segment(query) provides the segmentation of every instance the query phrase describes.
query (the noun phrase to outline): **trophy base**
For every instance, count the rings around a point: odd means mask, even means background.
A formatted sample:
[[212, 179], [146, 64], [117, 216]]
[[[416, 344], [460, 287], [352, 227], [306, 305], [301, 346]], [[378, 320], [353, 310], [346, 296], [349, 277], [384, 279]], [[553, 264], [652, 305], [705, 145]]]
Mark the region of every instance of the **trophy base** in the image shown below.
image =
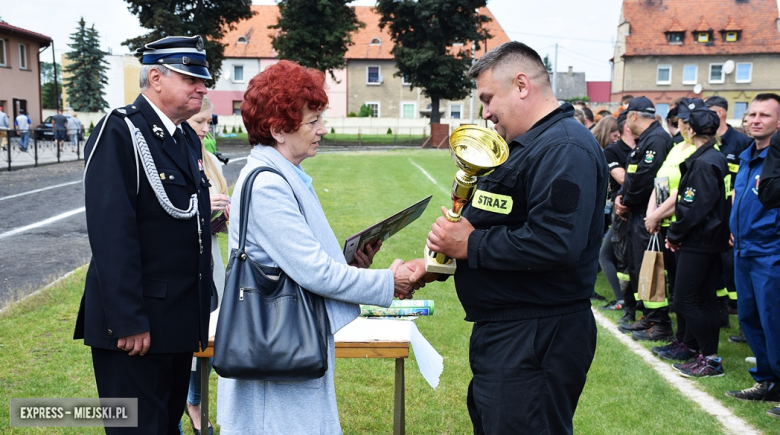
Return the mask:
[[435, 259], [430, 255], [430, 251], [426, 245], [424, 251], [425, 264], [425, 268], [426, 272], [442, 274], [450, 275], [454, 275], [456, 268], [456, 262], [454, 259], [450, 259], [450, 261], [444, 264], [441, 264], [435, 261]]

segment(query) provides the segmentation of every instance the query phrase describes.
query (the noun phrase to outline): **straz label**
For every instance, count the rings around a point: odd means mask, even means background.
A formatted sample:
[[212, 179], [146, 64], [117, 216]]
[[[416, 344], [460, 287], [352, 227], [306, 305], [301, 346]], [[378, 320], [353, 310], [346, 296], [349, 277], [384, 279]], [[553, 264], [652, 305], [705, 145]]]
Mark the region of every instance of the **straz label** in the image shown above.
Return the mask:
[[510, 196], [497, 194], [479, 190], [477, 190], [471, 203], [473, 207], [490, 212], [502, 214], [508, 214], [511, 212], [513, 205], [513, 201]]
[[732, 163], [728, 163], [729, 171], [732, 173], [737, 173], [739, 170], [739, 164]]
[[635, 173], [637, 169], [638, 165], [636, 164], [629, 164], [628, 166], [627, 173]]

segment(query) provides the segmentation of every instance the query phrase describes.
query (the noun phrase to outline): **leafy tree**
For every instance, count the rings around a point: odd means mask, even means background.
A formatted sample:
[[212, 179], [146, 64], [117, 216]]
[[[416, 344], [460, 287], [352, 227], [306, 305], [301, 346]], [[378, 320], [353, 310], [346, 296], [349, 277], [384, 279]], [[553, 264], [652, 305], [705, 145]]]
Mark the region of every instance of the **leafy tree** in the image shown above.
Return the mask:
[[552, 72], [553, 71], [553, 67], [549, 58], [549, 54], [546, 54], [543, 59], [543, 63], [545, 67], [548, 72]]
[[45, 62], [41, 62], [41, 87], [43, 108], [48, 109], [54, 109], [58, 107], [58, 103], [62, 94], [62, 74], [61, 65], [57, 63], [56, 68], [57, 73], [56, 90], [54, 87], [54, 72], [53, 63]]
[[453, 47], [454, 42], [474, 41], [479, 49], [479, 42], [492, 37], [482, 25], [490, 21], [488, 16], [477, 13], [474, 9], [486, 6], [486, 0], [377, 0], [376, 10], [381, 14], [380, 25], [382, 29], [388, 27], [395, 45], [391, 52], [394, 56], [398, 71], [393, 75], [404, 78], [411, 84], [410, 88], [422, 88], [423, 94], [431, 99], [431, 123], [440, 123], [439, 105], [441, 99], [460, 100], [468, 96], [472, 87], [472, 81], [465, 75], [472, 62], [471, 44], [465, 44], [458, 50]]
[[280, 34], [273, 39], [272, 44], [280, 59], [297, 60], [301, 65], [323, 71], [329, 71], [332, 78], [336, 80], [333, 70], [346, 68], [344, 56], [349, 46], [353, 44], [351, 33], [366, 25], [358, 20], [353, 7], [346, 5], [354, 0], [321, 0], [314, 2], [307, 0], [279, 0], [278, 4], [281, 17], [276, 25], [268, 26], [272, 29], [280, 29]]
[[221, 65], [224, 59], [224, 45], [220, 42], [227, 31], [235, 28], [234, 24], [240, 20], [250, 18], [254, 13], [250, 7], [252, 0], [124, 0], [129, 4], [128, 9], [138, 17], [141, 25], [153, 31], [143, 35], [122, 42], [133, 51], [146, 44], [168, 36], [188, 36], [201, 35], [204, 39], [204, 44], [210, 72], [213, 79], [206, 82], [206, 86], [213, 87], [220, 75]]
[[69, 104], [74, 110], [86, 112], [98, 112], [109, 106], [104, 97], [103, 86], [108, 83], [106, 72], [108, 63], [104, 58], [106, 54], [100, 48], [100, 41], [98, 33], [93, 26], [88, 29], [82, 16], [75, 33], [71, 34], [72, 43], [67, 45], [73, 50], [65, 54], [70, 63], [63, 70], [69, 75], [64, 81], [64, 85], [67, 90]]

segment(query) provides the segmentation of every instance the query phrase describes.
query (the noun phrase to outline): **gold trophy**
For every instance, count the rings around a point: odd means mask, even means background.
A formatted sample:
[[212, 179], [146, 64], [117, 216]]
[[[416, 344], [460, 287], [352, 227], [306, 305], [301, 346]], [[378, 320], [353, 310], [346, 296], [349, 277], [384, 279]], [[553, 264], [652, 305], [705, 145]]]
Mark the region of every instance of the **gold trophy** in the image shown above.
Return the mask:
[[[508, 157], [509, 152], [507, 143], [494, 130], [472, 125], [464, 125], [454, 130], [450, 138], [450, 154], [454, 162], [460, 169], [456, 174], [452, 185], [451, 196], [454, 205], [446, 214], [446, 219], [452, 222], [460, 221], [462, 209], [474, 194], [477, 182], [477, 177], [486, 175], [505, 162]], [[430, 251], [426, 245], [424, 252], [424, 257], [426, 261], [426, 271], [441, 274], [454, 274], [456, 269], [456, 262], [451, 258], [443, 254]]]

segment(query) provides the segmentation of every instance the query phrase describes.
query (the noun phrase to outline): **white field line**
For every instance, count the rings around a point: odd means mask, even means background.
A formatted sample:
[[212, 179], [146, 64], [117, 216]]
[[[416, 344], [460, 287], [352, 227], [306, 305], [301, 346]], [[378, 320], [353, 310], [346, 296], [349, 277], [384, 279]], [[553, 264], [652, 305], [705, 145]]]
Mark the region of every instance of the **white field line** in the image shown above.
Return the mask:
[[81, 207], [55, 216], [26, 226], [17, 228], [13, 230], [4, 233], [0, 233], [0, 239], [1, 239], [21, 233], [25, 232], [32, 229], [48, 225], [57, 221], [85, 211], [85, 207]]
[[76, 184], [81, 182], [81, 180], [74, 181], [60, 184], [59, 184], [38, 189], [33, 190], [21, 193], [3, 197], [0, 197], [0, 201], [19, 197], [52, 189], [66, 186]]
[[443, 192], [449, 196], [450, 192], [437, 183], [437, 181], [426, 171], [420, 166], [410, 159], [409, 158], [410, 163], [416, 167], [435, 185]]
[[656, 357], [649, 351], [636, 342], [630, 336], [620, 332], [616, 325], [592, 307], [596, 321], [605, 329], [653, 368], [661, 377], [687, 397], [696, 403], [706, 412], [714, 416], [724, 427], [725, 433], [737, 435], [761, 435], [762, 433], [734, 414], [717, 400], [700, 389], [695, 382], [683, 377], [669, 365]]
[[230, 158], [229, 162], [228, 164], [240, 161], [245, 160], [248, 158], [246, 157], [240, 157], [236, 158]]

